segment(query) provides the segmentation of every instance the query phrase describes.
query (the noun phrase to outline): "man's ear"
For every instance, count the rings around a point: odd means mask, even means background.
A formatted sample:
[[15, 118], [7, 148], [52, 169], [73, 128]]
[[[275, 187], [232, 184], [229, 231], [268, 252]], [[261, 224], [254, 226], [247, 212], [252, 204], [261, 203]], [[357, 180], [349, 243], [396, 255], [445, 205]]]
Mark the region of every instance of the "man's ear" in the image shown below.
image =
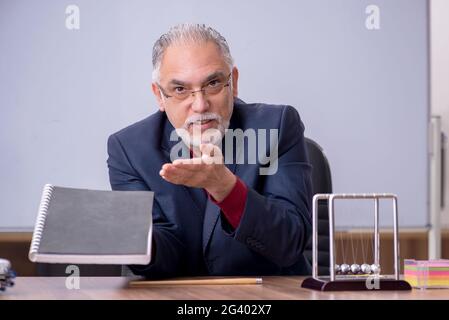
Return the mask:
[[233, 95], [234, 97], [238, 97], [238, 86], [239, 72], [237, 67], [233, 67], [232, 74], [232, 85]]
[[165, 107], [163, 98], [161, 94], [161, 92], [157, 84], [153, 82], [152, 85], [152, 89], [153, 93], [155, 96], [157, 100], [159, 106], [159, 110], [162, 112], [166, 111], [165, 110]]

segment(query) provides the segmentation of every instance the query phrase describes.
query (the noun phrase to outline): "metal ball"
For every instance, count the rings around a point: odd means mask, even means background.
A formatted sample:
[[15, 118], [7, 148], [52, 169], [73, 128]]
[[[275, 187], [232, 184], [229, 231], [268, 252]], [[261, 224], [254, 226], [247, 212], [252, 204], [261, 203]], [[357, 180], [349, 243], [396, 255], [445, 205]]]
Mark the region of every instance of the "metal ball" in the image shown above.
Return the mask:
[[369, 267], [371, 268], [371, 272], [374, 274], [380, 274], [381, 269], [380, 265], [374, 264], [373, 264]]
[[341, 272], [341, 268], [339, 264], [336, 264], [335, 267], [335, 271], [336, 273], [340, 273]]
[[364, 274], [370, 274], [371, 272], [371, 266], [368, 264], [365, 263], [361, 265], [361, 272]]
[[360, 265], [356, 264], [352, 264], [351, 267], [351, 273], [354, 274], [358, 274], [360, 271]]
[[341, 269], [341, 273], [344, 274], [346, 274], [350, 272], [350, 266], [347, 264], [341, 264], [340, 269]]

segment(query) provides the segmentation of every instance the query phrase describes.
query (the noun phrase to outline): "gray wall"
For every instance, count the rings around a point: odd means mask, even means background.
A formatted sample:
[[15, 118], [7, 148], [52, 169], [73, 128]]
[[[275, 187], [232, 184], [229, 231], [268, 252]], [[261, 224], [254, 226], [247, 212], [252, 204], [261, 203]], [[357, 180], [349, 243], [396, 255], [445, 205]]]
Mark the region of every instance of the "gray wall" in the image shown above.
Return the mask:
[[[48, 183], [73, 187], [109, 189], [106, 161], [106, 141], [109, 134], [154, 112], [157, 106], [150, 90], [152, 44], [169, 26], [181, 22], [204, 22], [216, 28], [227, 38], [240, 72], [240, 97], [245, 101], [290, 104], [298, 109], [306, 126], [306, 134], [323, 145], [331, 164], [335, 192], [391, 192], [399, 194], [400, 226], [417, 227], [427, 225], [427, 178], [428, 174], [427, 149], [428, 97], [427, 0], [366, 0], [216, 1], [34, 1], [0, 0], [0, 227], [15, 229], [33, 227], [43, 184]], [[342, 208], [338, 221], [339, 226], [363, 226], [372, 221], [369, 212], [362, 213], [363, 205]], [[367, 30], [365, 26], [365, 7], [371, 4], [379, 5], [381, 12], [381, 30]], [[74, 3], [80, 7], [80, 30], [68, 30], [65, 26], [65, 7]]]

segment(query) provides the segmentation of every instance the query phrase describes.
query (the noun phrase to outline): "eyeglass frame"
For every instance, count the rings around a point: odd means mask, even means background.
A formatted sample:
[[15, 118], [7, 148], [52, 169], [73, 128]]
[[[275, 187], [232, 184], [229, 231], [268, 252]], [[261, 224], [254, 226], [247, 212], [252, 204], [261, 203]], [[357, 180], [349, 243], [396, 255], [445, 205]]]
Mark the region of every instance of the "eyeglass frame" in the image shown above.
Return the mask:
[[[201, 89], [197, 90], [187, 90], [185, 91], [190, 91], [189, 93], [182, 101], [186, 100], [189, 96], [194, 96], [195, 93], [199, 92], [203, 92], [203, 96], [207, 96], [205, 90], [206, 90], [204, 85]], [[230, 86], [232, 72], [232, 70], [226, 78], [228, 79], [219, 92], [217, 92], [217, 94], [221, 92], [226, 87]], [[159, 83], [156, 83], [160, 91], [165, 98], [173, 98], [174, 96], [167, 95], [162, 87]], [[214, 80], [209, 80], [212, 81]]]

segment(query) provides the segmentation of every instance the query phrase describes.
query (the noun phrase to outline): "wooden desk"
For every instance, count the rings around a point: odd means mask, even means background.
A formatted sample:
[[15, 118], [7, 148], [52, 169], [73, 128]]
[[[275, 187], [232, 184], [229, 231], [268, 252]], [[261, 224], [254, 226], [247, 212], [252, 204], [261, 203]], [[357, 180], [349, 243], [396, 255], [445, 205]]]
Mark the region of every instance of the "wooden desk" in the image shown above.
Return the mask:
[[[31, 263], [28, 259], [28, 253], [32, 235], [31, 232], [0, 232], [0, 257], [10, 260], [15, 271], [21, 276], [37, 276], [36, 264]], [[427, 230], [423, 229], [401, 229], [400, 240], [401, 267], [405, 258], [411, 258], [420, 260], [427, 259]], [[367, 244], [372, 235], [366, 233], [366, 230], [353, 230], [353, 232], [337, 232], [336, 237], [336, 251], [339, 261], [342, 261], [341, 252], [342, 243], [346, 248], [346, 252], [351, 252], [350, 240], [353, 239], [356, 245], [360, 245], [361, 238]], [[393, 273], [393, 264], [392, 259], [393, 255], [392, 246], [392, 235], [391, 230], [381, 230], [381, 264], [385, 273]], [[449, 259], [449, 229], [442, 230], [442, 258]], [[362, 252], [359, 248], [356, 253], [356, 261], [363, 261]], [[371, 255], [369, 246], [366, 254]]]
[[264, 285], [231, 285], [225, 286], [221, 285], [173, 286], [163, 286], [147, 288], [128, 288], [127, 285], [130, 278], [122, 277], [88, 277], [80, 279], [80, 289], [66, 290], [64, 277], [18, 277], [16, 281], [16, 285], [0, 293], [0, 300], [7, 299], [117, 299], [142, 299], [165, 300], [175, 299], [184, 300], [226, 300], [230, 299], [243, 300], [263, 299], [272, 300], [335, 299], [382, 299], [391, 300], [414, 299], [449, 299], [449, 289], [419, 290], [390, 292], [386, 291], [354, 292], [342, 292], [324, 293], [300, 288], [303, 277], [263, 277]]

